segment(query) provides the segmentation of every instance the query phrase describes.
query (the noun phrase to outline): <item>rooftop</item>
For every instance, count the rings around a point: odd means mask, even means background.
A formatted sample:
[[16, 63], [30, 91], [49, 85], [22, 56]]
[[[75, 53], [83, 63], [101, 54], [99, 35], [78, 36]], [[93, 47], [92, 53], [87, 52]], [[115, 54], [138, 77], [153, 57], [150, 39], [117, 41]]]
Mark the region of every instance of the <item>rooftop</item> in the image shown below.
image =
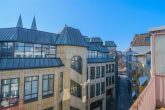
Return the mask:
[[[150, 38], [150, 34], [138, 34], [140, 35], [135, 35], [133, 42], [131, 44], [132, 47], [137, 46], [150, 46]], [[146, 37], [148, 37], [149, 39], [149, 41], [146, 41]]]
[[108, 47], [117, 47], [117, 46], [114, 41], [105, 41], [105, 45], [103, 46]]

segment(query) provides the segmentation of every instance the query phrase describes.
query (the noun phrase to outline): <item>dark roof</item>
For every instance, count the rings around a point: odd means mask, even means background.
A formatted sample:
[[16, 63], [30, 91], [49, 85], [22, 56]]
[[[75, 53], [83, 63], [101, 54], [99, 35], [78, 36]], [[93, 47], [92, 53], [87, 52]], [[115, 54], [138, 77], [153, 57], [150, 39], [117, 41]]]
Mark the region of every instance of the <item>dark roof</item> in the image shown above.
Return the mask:
[[88, 63], [103, 63], [110, 62], [114, 62], [116, 60], [113, 58], [88, 58]]
[[90, 42], [90, 38], [84, 37], [84, 38], [86, 42]]
[[149, 34], [145, 34], [135, 35], [132, 43], [131, 46], [150, 46], [150, 40], [149, 43], [147, 40], [146, 42], [146, 37], [150, 37], [150, 34], [148, 33]]
[[63, 64], [60, 59], [61, 58], [43, 58], [45, 59], [41, 58], [0, 58], [0, 70], [9, 70], [20, 69], [24, 69], [39, 68], [47, 68], [58, 67], [63, 66]]
[[92, 37], [90, 40], [90, 42], [96, 42], [94, 43], [98, 42], [96, 43], [100, 42], [98, 43], [102, 42], [101, 43], [103, 42], [101, 38], [99, 37]]
[[95, 51], [104, 52], [108, 53], [109, 52], [108, 49], [102, 46], [97, 45], [89, 43], [88, 44], [88, 50]]
[[51, 33], [40, 31], [30, 29], [20, 28], [15, 27], [13, 28], [1, 28], [0, 31], [0, 41], [10, 41], [25, 42], [35, 43], [46, 44], [51, 44], [55, 45], [57, 39], [59, 35], [57, 34]]
[[105, 41], [105, 45], [103, 46], [110, 47], [117, 47], [114, 41]]
[[71, 27], [65, 26], [63, 30], [62, 30], [58, 39], [57, 40], [56, 44], [59, 45], [69, 45], [78, 46], [87, 47], [87, 44], [84, 38], [79, 30]]

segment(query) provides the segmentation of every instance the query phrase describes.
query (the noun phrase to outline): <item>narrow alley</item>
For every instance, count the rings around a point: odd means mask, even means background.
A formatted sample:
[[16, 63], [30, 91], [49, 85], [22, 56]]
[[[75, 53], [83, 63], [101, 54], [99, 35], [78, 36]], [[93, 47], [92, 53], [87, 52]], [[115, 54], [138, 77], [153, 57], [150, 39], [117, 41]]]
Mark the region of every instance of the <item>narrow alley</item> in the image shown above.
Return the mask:
[[129, 110], [129, 109], [131, 105], [131, 98], [129, 94], [129, 93], [128, 89], [129, 90], [128, 77], [126, 76], [122, 76], [124, 75], [120, 76], [119, 83], [119, 89], [118, 104], [118, 110]]

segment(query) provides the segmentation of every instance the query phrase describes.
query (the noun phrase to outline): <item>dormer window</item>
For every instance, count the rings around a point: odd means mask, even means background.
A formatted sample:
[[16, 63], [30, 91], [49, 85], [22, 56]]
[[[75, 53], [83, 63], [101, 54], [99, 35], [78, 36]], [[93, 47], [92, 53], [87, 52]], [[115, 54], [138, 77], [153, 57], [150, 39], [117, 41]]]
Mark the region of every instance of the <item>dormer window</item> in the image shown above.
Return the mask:
[[71, 68], [80, 73], [81, 75], [82, 73], [82, 58], [79, 56], [74, 56], [73, 58], [72, 56], [71, 63]]
[[150, 37], [146, 37], [145, 40], [146, 42], [150, 42]]

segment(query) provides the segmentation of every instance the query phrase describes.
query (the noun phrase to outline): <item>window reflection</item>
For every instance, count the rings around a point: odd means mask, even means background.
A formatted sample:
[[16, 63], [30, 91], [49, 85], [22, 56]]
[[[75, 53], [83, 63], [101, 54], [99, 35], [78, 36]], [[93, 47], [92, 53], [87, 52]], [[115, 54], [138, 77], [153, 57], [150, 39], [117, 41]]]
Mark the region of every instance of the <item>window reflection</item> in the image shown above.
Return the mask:
[[1, 57], [5, 58], [3, 57], [9, 58], [13, 57], [18, 58], [42, 58], [40, 57], [44, 58], [48, 58], [52, 57], [52, 58], [56, 57], [56, 46], [50, 45], [33, 44], [28, 43], [12, 42], [0, 42], [0, 57]]
[[92, 51], [88, 50], [88, 58], [108, 58], [108, 54], [107, 56], [108, 53], [105, 53], [96, 51]]

